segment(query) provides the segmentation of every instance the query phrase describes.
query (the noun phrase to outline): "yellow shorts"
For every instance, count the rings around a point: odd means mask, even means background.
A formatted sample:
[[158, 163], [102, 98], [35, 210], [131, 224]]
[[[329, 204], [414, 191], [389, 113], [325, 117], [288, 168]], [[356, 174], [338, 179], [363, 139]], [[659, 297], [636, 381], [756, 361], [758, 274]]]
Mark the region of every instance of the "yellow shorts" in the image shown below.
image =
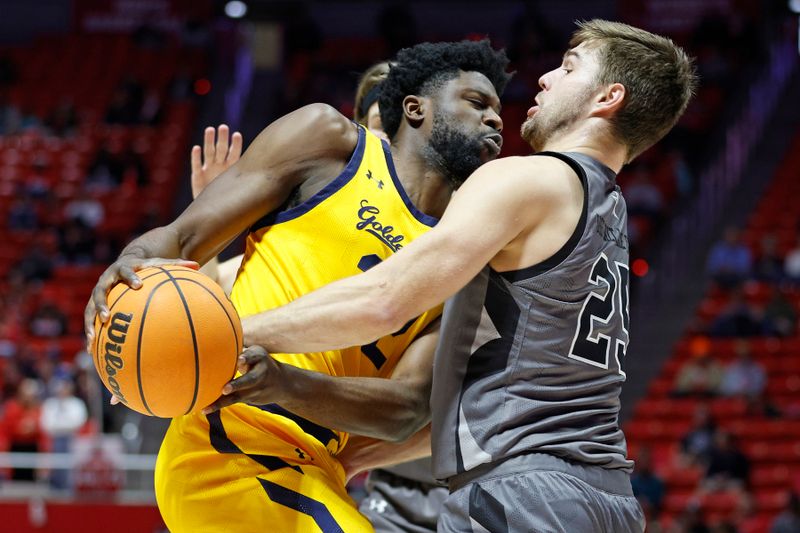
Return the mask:
[[337, 532], [351, 533], [373, 532], [372, 527], [346, 492], [343, 468], [322, 441], [334, 432], [322, 438], [312, 438], [290, 419], [239, 404], [208, 416], [190, 415], [173, 419], [158, 456], [155, 473], [156, 498], [163, 518], [171, 533], [252, 533]]

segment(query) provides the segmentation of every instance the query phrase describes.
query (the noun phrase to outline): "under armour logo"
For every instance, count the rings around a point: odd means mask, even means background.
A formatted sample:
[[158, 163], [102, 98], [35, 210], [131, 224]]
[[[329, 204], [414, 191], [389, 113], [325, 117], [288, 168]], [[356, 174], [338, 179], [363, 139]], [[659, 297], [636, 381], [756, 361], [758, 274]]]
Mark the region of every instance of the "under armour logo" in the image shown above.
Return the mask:
[[388, 502], [384, 500], [370, 499], [369, 502], [369, 510], [374, 511], [381, 514], [385, 512]]
[[[379, 189], [382, 189], [384, 187], [384, 183], [382, 180], [378, 179], [376, 182], [378, 186]], [[367, 179], [372, 180], [373, 176], [371, 170], [368, 169], [366, 175]]]

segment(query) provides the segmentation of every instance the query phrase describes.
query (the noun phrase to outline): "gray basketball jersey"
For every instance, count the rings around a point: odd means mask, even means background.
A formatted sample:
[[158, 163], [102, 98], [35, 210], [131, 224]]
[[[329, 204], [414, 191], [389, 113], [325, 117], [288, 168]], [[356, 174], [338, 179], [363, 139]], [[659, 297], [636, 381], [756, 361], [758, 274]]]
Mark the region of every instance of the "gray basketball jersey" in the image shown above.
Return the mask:
[[633, 463], [626, 458], [626, 442], [618, 423], [619, 397], [625, 375], [622, 367], [628, 343], [628, 292], [629, 280], [626, 206], [612, 170], [585, 154], [546, 152], [535, 156], [555, 157], [569, 164], [584, 186], [584, 204], [581, 218], [571, 238], [560, 251], [544, 262], [522, 270], [499, 273], [487, 267], [445, 304], [440, 340], [435, 360], [432, 396], [432, 446], [435, 477], [443, 480], [477, 467], [526, 452], [548, 453], [578, 463], [631, 472]]

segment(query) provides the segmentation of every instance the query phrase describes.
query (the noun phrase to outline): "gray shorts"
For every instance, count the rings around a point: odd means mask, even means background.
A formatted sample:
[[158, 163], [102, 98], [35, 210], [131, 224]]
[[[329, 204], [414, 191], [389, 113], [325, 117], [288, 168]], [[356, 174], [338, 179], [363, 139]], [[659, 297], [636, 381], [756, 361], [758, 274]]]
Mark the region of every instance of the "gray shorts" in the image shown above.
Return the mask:
[[438, 525], [439, 533], [640, 533], [644, 531], [645, 519], [641, 508], [631, 491], [625, 472], [604, 472], [603, 468], [578, 466], [548, 455], [543, 462], [539, 454], [531, 454], [513, 459], [457, 488], [446, 501]]
[[398, 476], [386, 471], [377, 470], [370, 473], [367, 483], [368, 494], [362, 501], [358, 510], [368, 518], [377, 533], [436, 533], [437, 523], [443, 504], [450, 491], [445, 487], [419, 482]]

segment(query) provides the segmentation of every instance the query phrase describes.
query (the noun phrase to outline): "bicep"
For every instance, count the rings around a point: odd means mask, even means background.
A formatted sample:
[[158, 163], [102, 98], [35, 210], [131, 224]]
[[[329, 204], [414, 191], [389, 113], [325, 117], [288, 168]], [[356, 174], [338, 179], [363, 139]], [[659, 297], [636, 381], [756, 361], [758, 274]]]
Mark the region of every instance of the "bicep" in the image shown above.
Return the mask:
[[209, 184], [204, 190], [170, 226], [180, 237], [182, 256], [204, 262], [212, 257], [231, 240], [266, 214], [278, 208], [288, 197], [291, 191], [319, 168], [336, 160], [345, 161], [356, 145], [357, 133], [348, 120], [328, 106], [315, 105], [302, 108], [275, 121], [257, 136], [238, 162]]
[[462, 187], [454, 197], [437, 226], [386, 261], [374, 267], [374, 275], [393, 280], [394, 295], [402, 314], [418, 313], [444, 301], [467, 284], [473, 278], [531, 222], [521, 203], [519, 192], [514, 190], [513, 183], [504, 183], [495, 176], [492, 169], [481, 167]]

